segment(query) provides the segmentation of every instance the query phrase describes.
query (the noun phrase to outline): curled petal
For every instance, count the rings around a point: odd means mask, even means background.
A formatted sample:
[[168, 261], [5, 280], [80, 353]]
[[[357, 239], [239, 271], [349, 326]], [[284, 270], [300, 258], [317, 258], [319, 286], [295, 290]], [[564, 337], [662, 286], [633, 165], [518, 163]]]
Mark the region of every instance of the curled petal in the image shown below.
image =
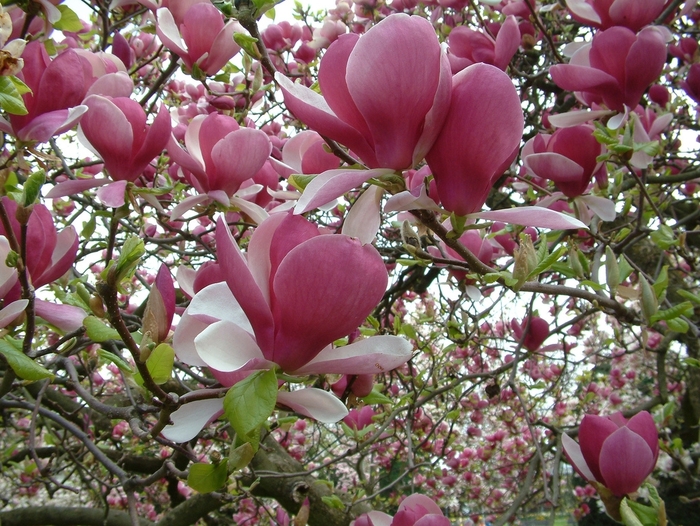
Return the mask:
[[223, 414], [223, 399], [219, 398], [214, 399], [196, 400], [186, 404], [182, 405], [179, 409], [172, 413], [170, 417], [173, 424], [167, 426], [163, 429], [162, 434], [165, 438], [174, 442], [179, 443], [187, 442], [196, 437], [205, 426]]
[[307, 388], [289, 392], [281, 391], [278, 394], [277, 403], [287, 407], [300, 414], [310, 417], [323, 423], [334, 423], [340, 421], [348, 414], [348, 410], [342, 402], [329, 392], [315, 388]]

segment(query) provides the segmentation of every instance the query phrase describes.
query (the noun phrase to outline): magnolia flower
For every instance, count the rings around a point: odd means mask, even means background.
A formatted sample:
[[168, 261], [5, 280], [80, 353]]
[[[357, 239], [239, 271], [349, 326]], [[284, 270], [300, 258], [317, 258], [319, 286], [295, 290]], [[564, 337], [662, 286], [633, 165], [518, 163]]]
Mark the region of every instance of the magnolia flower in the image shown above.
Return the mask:
[[522, 342], [523, 347], [532, 352], [537, 351], [542, 345], [549, 335], [549, 324], [543, 319], [537, 316], [527, 316], [520, 324], [515, 318], [511, 320], [510, 326], [516, 338]]
[[627, 421], [619, 412], [606, 417], [587, 415], [583, 418], [579, 429], [578, 444], [566, 434], [562, 435], [564, 451], [568, 459], [578, 474], [590, 482], [597, 483], [605, 487], [617, 497], [635, 492], [654, 469], [659, 454], [658, 433], [652, 417], [648, 412], [642, 411]]
[[26, 45], [26, 41], [22, 39], [14, 39], [9, 41], [13, 28], [12, 20], [10, 14], [6, 12], [2, 6], [0, 8], [0, 75], [7, 76], [16, 75], [23, 67], [24, 61], [21, 57]]
[[459, 215], [466, 215], [481, 209], [493, 184], [504, 172], [516, 156], [524, 127], [524, 119], [518, 95], [509, 77], [495, 66], [479, 63], [468, 67], [454, 76], [452, 83], [452, 95], [448, 116], [437, 139], [426, 158], [435, 178], [439, 195], [444, 208]]
[[532, 139], [524, 146], [522, 156], [525, 167], [531, 176], [553, 180], [560, 191], [568, 197], [575, 197], [583, 194], [587, 189], [592, 179], [604, 180], [607, 175], [605, 164], [596, 160], [602, 153], [602, 146], [593, 135], [593, 129], [589, 124], [558, 129], [551, 135], [539, 134]]
[[662, 12], [667, 0], [566, 0], [567, 6], [573, 18], [578, 21], [598, 28], [605, 29], [615, 26], [623, 26], [635, 32], [639, 31], [643, 27], [653, 22]]
[[521, 40], [521, 36], [517, 21], [514, 16], [508, 16], [497, 32], [495, 39], [484, 32], [475, 31], [465, 26], [458, 26], [451, 31], [449, 36], [452, 70], [456, 73], [471, 64], [481, 62], [493, 65], [504, 71], [519, 48]]
[[442, 51], [431, 24], [423, 18], [395, 13], [381, 21], [361, 37], [355, 34], [342, 35], [329, 48], [321, 61], [319, 72], [319, 82], [323, 97], [309, 88], [295, 84], [278, 72], [276, 79], [282, 88], [286, 105], [295, 116], [321, 135], [328, 137], [347, 147], [371, 168], [387, 168], [398, 170], [409, 168], [421, 161], [437, 137], [449, 106], [450, 72], [448, 60]]
[[393, 517], [385, 513], [377, 511], [372, 511], [357, 518], [354, 522], [354, 526], [450, 526], [450, 522], [436, 503], [427, 496], [419, 494], [412, 494], [404, 499], [399, 506], [396, 515]]
[[[406, 362], [411, 357], [411, 345], [404, 339], [392, 336], [378, 336], [357, 341], [341, 347], [334, 347], [333, 342], [348, 335], [363, 322], [383, 296], [387, 282], [386, 268], [376, 249], [342, 234], [322, 235], [317, 226], [300, 216], [277, 212], [260, 224], [250, 239], [246, 256], [240, 251], [226, 224], [219, 220], [216, 233], [219, 268], [226, 281], [209, 285], [196, 294], [177, 327], [172, 344], [179, 359], [191, 365], [208, 367], [223, 385], [231, 386], [255, 371], [276, 367], [291, 375], [326, 374], [366, 375], [391, 370]], [[278, 393], [278, 403], [324, 422], [334, 422], [347, 415], [347, 410], [339, 400], [326, 391], [310, 388]], [[165, 428], [164, 436], [177, 441], [188, 440], [223, 409], [219, 398], [187, 404], [172, 415], [174, 425]]]
[[157, 10], [157, 34], [165, 46], [179, 56], [190, 71], [195, 64], [208, 76], [215, 75], [240, 49], [233, 39], [234, 33], [243, 31], [241, 25], [235, 21], [224, 22], [222, 13], [210, 3], [197, 0], [179, 0]]
[[184, 211], [199, 203], [212, 199], [228, 206], [230, 199], [239, 189], [244, 182], [254, 177], [262, 168], [270, 154], [272, 146], [266, 133], [256, 129], [241, 128], [234, 118], [214, 113], [207, 116], [198, 115], [189, 123], [185, 136], [185, 144], [187, 151], [180, 147], [172, 134], [168, 144], [168, 152], [173, 162], [180, 167], [189, 181], [200, 194], [184, 200], [173, 212], [173, 219], [181, 216]]
[[552, 66], [550, 70], [553, 81], [563, 89], [576, 92], [577, 96], [587, 105], [602, 104], [615, 111], [624, 111], [625, 107], [632, 109], [636, 107], [646, 89], [657, 80], [663, 69], [667, 54], [666, 36], [661, 29], [654, 27], [647, 27], [636, 35], [633, 31], [624, 27], [613, 27], [595, 34], [591, 43], [581, 47], [573, 54], [569, 63]]
[[[0, 299], [4, 300], [7, 293], [13, 289], [18, 280], [17, 270], [12, 267], [8, 267], [6, 261], [11, 249], [8, 240], [3, 234], [0, 238]], [[26, 308], [29, 303], [27, 299], [17, 299], [11, 302], [3, 301], [3, 306], [0, 310], [0, 328], [4, 328], [15, 320]]]

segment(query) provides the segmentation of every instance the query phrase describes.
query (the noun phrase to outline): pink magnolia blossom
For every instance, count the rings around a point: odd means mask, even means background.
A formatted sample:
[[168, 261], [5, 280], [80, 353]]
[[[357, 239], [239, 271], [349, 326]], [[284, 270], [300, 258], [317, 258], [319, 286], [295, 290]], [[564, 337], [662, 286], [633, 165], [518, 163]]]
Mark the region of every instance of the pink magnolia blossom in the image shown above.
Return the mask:
[[448, 210], [463, 216], [480, 210], [497, 178], [501, 176], [516, 156], [524, 127], [524, 119], [518, 95], [509, 77], [496, 67], [480, 63], [468, 67], [454, 76], [452, 83], [452, 95], [448, 116], [436, 141], [426, 157], [435, 179], [442, 204]]
[[[17, 76], [27, 84], [31, 91], [22, 96], [28, 113], [24, 115], [10, 115], [9, 122], [0, 120], [0, 130], [13, 134], [22, 141], [32, 141], [45, 142], [53, 136], [64, 132], [73, 127], [87, 110], [86, 106], [82, 105], [83, 100], [89, 93], [101, 93], [119, 95], [129, 95], [133, 86], [126, 73], [116, 73], [116, 66], [107, 76], [108, 70], [96, 71], [89, 52], [82, 53], [69, 49], [51, 60], [42, 42], [34, 41], [26, 45], [23, 55], [24, 66]], [[105, 75], [98, 79], [99, 74]]]
[[636, 107], [646, 89], [657, 80], [663, 69], [667, 54], [666, 36], [663, 31], [655, 27], [647, 27], [637, 34], [624, 27], [613, 27], [595, 34], [591, 43], [583, 46], [574, 53], [569, 63], [552, 66], [549, 71], [555, 83], [563, 89], [576, 92], [577, 96], [587, 105], [600, 104], [616, 111], [624, 111], [625, 107], [632, 109]]
[[577, 473], [590, 482], [600, 483], [618, 497], [635, 492], [654, 469], [659, 454], [658, 433], [652, 417], [648, 412], [642, 411], [627, 421], [620, 412], [606, 417], [591, 415], [584, 416], [579, 429], [578, 444], [566, 434], [562, 435], [564, 452]]
[[179, 0], [157, 10], [157, 35], [166, 47], [181, 57], [187, 68], [191, 70], [195, 64], [207, 75], [215, 75], [240, 49], [233, 39], [234, 33], [242, 31], [240, 24], [234, 20], [224, 24], [223, 14], [211, 3], [198, 0]]
[[689, 69], [685, 80], [681, 82], [681, 86], [685, 93], [698, 104], [700, 105], [700, 63], [695, 63]]
[[[219, 269], [226, 281], [206, 286], [195, 295], [177, 327], [173, 340], [173, 346], [179, 358], [190, 365], [207, 366], [223, 385], [230, 386], [254, 371], [276, 366], [290, 374], [339, 374], [366, 375], [391, 370], [406, 362], [411, 357], [411, 345], [404, 339], [393, 336], [377, 336], [357, 341], [341, 347], [333, 347], [333, 342], [351, 333], [363, 322], [382, 297], [387, 283], [386, 267], [375, 248], [344, 235], [322, 235], [317, 226], [300, 216], [277, 212], [261, 223], [250, 238], [247, 254], [242, 254], [225, 223], [220, 220], [216, 232]], [[348, 411], [339, 400], [326, 391], [308, 388], [278, 392], [278, 402], [300, 413], [325, 422], [334, 422], [345, 416]], [[174, 425], [167, 427], [163, 434], [174, 441], [188, 440], [221, 411], [221, 399], [187, 404], [173, 414]]]
[[584, 24], [603, 29], [607, 29], [614, 26], [623, 26], [635, 32], [639, 31], [643, 27], [653, 22], [662, 12], [667, 0], [566, 0], [567, 6], [573, 18]]
[[449, 36], [452, 70], [455, 73], [474, 63], [482, 62], [493, 65], [504, 71], [519, 48], [521, 40], [521, 36], [517, 21], [514, 16], [508, 16], [497, 32], [495, 39], [484, 32], [475, 31], [465, 26], [458, 26], [451, 31]]
[[450, 522], [436, 503], [427, 496], [419, 494], [412, 494], [404, 499], [399, 506], [396, 515], [393, 517], [383, 512], [373, 511], [360, 516], [354, 522], [354, 526], [450, 526]]
[[[18, 275], [17, 270], [13, 267], [7, 267], [6, 260], [11, 250], [8, 239], [4, 235], [0, 237], [0, 299], [4, 300], [7, 293], [13, 289], [18, 281]], [[0, 328], [4, 328], [15, 320], [26, 308], [29, 303], [27, 299], [17, 299], [11, 302], [3, 301], [3, 306], [0, 310]]]
[[293, 114], [315, 131], [334, 140], [347, 147], [371, 168], [407, 169], [422, 160], [438, 135], [449, 104], [450, 74], [448, 61], [441, 49], [432, 26], [425, 19], [396, 13], [387, 17], [361, 37], [355, 34], [344, 35], [331, 45], [322, 59], [319, 71], [319, 82], [323, 97], [306, 87], [293, 83], [281, 74], [275, 76], [283, 91], [286, 105]]
[[[14, 234], [19, 243], [26, 244], [26, 259], [25, 264], [32, 283], [35, 289], [52, 282], [64, 275], [72, 266], [77, 252], [79, 239], [75, 230], [71, 225], [57, 234], [51, 213], [43, 204], [35, 204], [26, 226], [26, 240], [23, 235], [21, 226], [15, 215], [19, 205], [6, 196], [0, 199], [7, 212]], [[15, 282], [13, 287], [4, 296], [6, 302], [19, 299], [21, 295], [21, 288], [19, 282]], [[0, 222], [0, 235], [7, 236], [6, 228]]]
[[325, 142], [319, 134], [310, 130], [305, 130], [286, 141], [282, 150], [282, 161], [293, 170], [293, 173], [306, 174], [318, 174], [330, 170], [339, 168], [340, 160], [333, 154], [326, 150]]
[[522, 156], [527, 172], [532, 176], [554, 181], [558, 189], [568, 197], [575, 197], [583, 194], [594, 177], [600, 179], [606, 176], [605, 164], [597, 161], [597, 157], [602, 154], [602, 146], [593, 135], [593, 128], [587, 124], [573, 127], [557, 129], [552, 135], [539, 134], [532, 139], [524, 146]]
[[146, 115], [143, 109], [137, 102], [125, 97], [106, 97], [94, 95], [87, 98], [85, 102], [89, 110], [81, 120], [80, 131], [93, 151], [103, 159], [106, 170], [114, 181], [135, 181], [144, 171], [151, 161], [163, 151], [170, 136], [171, 127], [169, 114], [165, 106], [161, 107], [151, 126], [146, 123]]
[[514, 334], [517, 339], [522, 342], [523, 347], [532, 352], [537, 351], [542, 345], [549, 335], [549, 324], [543, 319], [538, 316], [529, 316], [519, 323], [516, 319], [512, 319], [510, 324]]
[[209, 194], [225, 204], [244, 182], [253, 177], [264, 165], [270, 154], [272, 147], [267, 135], [260, 130], [240, 127], [234, 118], [215, 113], [206, 116], [199, 115], [192, 119], [185, 134], [185, 144], [187, 151], [180, 147], [171, 135], [168, 150], [173, 162], [178, 164], [191, 184], [202, 194]]

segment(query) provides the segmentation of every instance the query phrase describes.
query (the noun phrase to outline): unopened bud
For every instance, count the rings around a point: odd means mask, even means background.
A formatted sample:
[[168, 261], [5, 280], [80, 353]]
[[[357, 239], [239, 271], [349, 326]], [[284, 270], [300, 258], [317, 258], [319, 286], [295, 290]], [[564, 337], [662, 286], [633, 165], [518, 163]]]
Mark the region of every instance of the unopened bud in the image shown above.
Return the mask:
[[521, 234], [520, 239], [520, 244], [518, 248], [514, 249], [514, 258], [515, 260], [513, 272], [513, 276], [518, 282], [516, 286], [516, 290], [526, 282], [533, 270], [537, 267], [538, 261], [538, 257], [533, 244], [532, 240], [530, 236]]

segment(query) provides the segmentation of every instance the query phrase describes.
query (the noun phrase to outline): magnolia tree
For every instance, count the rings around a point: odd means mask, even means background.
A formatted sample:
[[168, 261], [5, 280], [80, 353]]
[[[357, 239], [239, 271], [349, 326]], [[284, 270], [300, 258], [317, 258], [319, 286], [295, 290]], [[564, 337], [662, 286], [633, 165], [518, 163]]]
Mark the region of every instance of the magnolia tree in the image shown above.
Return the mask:
[[0, 18], [2, 131], [0, 221], [1, 523], [13, 524], [197, 524], [412, 526], [509, 522], [538, 517], [553, 523], [613, 519], [633, 526], [699, 522], [700, 314], [700, 161], [697, 142], [700, 97], [699, 6], [682, 0], [391, 0], [339, 1], [317, 11], [297, 3], [294, 19], [276, 20], [273, 3], [262, 0], [83, 0], [4, 1]]

